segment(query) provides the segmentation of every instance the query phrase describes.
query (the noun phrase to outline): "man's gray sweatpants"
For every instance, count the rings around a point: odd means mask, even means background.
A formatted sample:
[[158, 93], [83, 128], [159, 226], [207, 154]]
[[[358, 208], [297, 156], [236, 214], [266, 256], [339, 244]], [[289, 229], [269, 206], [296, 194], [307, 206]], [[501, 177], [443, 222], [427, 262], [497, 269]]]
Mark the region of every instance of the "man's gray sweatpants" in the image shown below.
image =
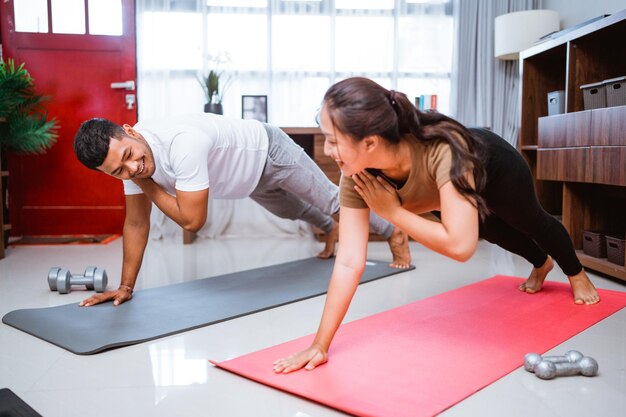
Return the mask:
[[[268, 210], [279, 217], [295, 220], [300, 219], [314, 225], [327, 233], [331, 231], [333, 223], [332, 215], [336, 214], [339, 210], [339, 188], [329, 180], [314, 161], [286, 134], [279, 128], [265, 124], [269, 139], [268, 157], [261, 177], [257, 186], [250, 196], [255, 201]], [[388, 240], [393, 230], [393, 226], [370, 211], [370, 224], [374, 232], [383, 236]]]

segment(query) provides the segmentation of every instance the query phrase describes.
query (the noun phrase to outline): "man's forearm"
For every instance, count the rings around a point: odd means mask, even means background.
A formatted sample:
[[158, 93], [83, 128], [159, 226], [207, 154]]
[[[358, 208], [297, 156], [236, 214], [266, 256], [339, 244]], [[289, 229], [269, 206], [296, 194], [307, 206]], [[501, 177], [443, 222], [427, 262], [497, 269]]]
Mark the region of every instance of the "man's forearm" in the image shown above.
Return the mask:
[[121, 282], [121, 286], [128, 286], [131, 290], [134, 288], [137, 277], [142, 261], [149, 234], [149, 221], [144, 224], [138, 225], [125, 224], [123, 232], [123, 260]]
[[180, 190], [176, 190], [176, 197], [169, 194], [158, 184], [151, 179], [134, 179], [133, 181], [141, 188], [145, 196], [151, 201], [167, 216], [174, 221], [184, 229], [190, 231], [197, 231], [205, 224], [207, 216], [209, 192], [208, 188], [202, 190], [185, 192]]
[[163, 188], [150, 179], [135, 182], [141, 187], [141, 188], [145, 195], [168, 217], [185, 229], [191, 219], [185, 219], [178, 205], [176, 198], [167, 193]]

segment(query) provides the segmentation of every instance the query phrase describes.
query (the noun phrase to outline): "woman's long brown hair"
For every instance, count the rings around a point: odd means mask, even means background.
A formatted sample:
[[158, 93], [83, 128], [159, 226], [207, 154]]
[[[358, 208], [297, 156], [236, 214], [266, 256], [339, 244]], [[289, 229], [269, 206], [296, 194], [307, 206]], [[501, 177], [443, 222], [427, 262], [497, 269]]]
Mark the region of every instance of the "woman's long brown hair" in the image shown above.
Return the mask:
[[[451, 118], [435, 111], [422, 112], [415, 108], [405, 94], [384, 88], [373, 81], [363, 77], [355, 77], [338, 82], [327, 91], [324, 97], [324, 105], [336, 129], [358, 141], [368, 136], [377, 135], [394, 144], [398, 144], [403, 136], [410, 135], [425, 143], [435, 143], [439, 140], [449, 144], [452, 154], [452, 163], [450, 173], [451, 180], [456, 189], [477, 208], [481, 219], [489, 213], [485, 203], [480, 193], [485, 189], [486, 175], [482, 143], [471, 134], [463, 125]], [[474, 188], [468, 181], [465, 175], [470, 169], [473, 174]]]

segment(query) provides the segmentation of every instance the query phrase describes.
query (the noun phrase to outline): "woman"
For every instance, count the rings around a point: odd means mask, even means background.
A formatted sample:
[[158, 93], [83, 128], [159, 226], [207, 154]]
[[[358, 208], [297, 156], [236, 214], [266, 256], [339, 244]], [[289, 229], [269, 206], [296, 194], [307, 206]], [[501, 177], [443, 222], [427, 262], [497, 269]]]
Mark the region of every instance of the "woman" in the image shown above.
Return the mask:
[[[285, 373], [303, 368], [310, 370], [325, 362], [331, 341], [347, 310], [364, 268], [368, 239], [368, 214], [370, 209], [428, 248], [459, 261], [467, 261], [475, 251], [479, 236], [525, 258], [534, 266], [529, 277], [518, 289], [531, 294], [541, 290], [544, 279], [553, 267], [553, 258], [568, 276], [576, 304], [593, 304], [599, 301], [597, 292], [576, 256], [569, 236], [561, 224], [542, 209], [535, 195], [533, 181], [527, 165], [516, 150], [500, 137], [484, 129], [468, 129], [446, 116], [433, 112], [424, 113], [416, 110], [405, 94], [387, 90], [366, 78], [351, 78], [335, 84], [326, 93], [320, 115], [320, 126], [326, 137], [325, 153], [336, 160], [343, 174], [340, 187], [341, 215], [338, 252], [319, 329], [312, 345], [308, 349], [274, 362], [274, 371]], [[418, 214], [439, 210], [441, 222], [427, 220]]]

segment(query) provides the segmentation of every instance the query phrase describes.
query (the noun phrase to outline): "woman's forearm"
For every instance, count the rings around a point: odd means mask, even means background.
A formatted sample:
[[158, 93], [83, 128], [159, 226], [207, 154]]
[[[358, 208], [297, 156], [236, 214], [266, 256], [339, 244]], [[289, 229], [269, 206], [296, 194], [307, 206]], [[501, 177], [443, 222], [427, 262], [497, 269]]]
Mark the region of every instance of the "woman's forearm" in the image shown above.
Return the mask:
[[369, 233], [369, 210], [345, 208], [342, 206], [339, 225], [339, 246], [329, 286], [323, 313], [317, 333], [313, 343], [327, 351], [337, 330], [345, 316], [358, 285], [365, 266]]
[[364, 266], [360, 269], [338, 264], [336, 262], [331, 279], [321, 321], [315, 338], [313, 344], [317, 344], [327, 351], [335, 334], [346, 314], [359, 282]]
[[450, 258], [460, 261], [466, 261], [472, 256], [475, 250], [477, 241], [477, 233], [473, 233], [471, 229], [471, 224], [465, 225], [459, 222], [452, 222], [458, 224], [446, 225], [445, 220], [440, 222], [429, 220], [419, 215], [400, 207], [394, 211], [388, 220], [409, 235], [412, 239], [430, 249]]

